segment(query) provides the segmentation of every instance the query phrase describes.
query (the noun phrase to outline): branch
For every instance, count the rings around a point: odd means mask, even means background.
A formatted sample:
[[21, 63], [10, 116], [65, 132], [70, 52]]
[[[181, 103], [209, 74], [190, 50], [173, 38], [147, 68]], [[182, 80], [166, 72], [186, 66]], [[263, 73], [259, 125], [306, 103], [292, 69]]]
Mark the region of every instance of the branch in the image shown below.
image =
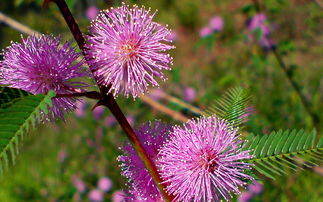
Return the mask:
[[[320, 122], [319, 117], [314, 111], [311, 107], [311, 103], [310, 102], [304, 94], [302, 93], [301, 88], [297, 82], [293, 77], [287, 66], [283, 60], [282, 56], [279, 53], [277, 49], [272, 43], [272, 42], [268, 40], [268, 44], [269, 42], [271, 52], [273, 53], [278, 63], [280, 68], [281, 68], [288, 80], [291, 85], [297, 94], [300, 99], [302, 104], [307, 112], [310, 116], [313, 122], [314, 127], [318, 128]], [[260, 5], [258, 1], [259, 0], [252, 0], [253, 3], [258, 13], [262, 12]]]
[[155, 101], [149, 97], [144, 95], [141, 95], [140, 98], [149, 105], [170, 116], [174, 119], [181, 122], [187, 122], [188, 120], [188, 118], [180, 113], [171, 109], [170, 109], [159, 103]]
[[318, 128], [317, 126], [319, 125], [320, 121], [318, 115], [312, 110], [311, 105], [309, 101], [306, 97], [302, 92], [300, 87], [297, 82], [292, 76], [292, 75], [288, 69], [282, 58], [282, 56], [278, 53], [277, 49], [273, 46], [271, 46], [271, 50], [273, 53], [281, 68], [285, 74], [287, 78], [299, 97], [305, 109], [311, 117], [315, 127]]
[[183, 107], [184, 108], [185, 108], [198, 115], [201, 115], [202, 113], [202, 111], [196, 107], [185, 102], [177, 98], [165, 93], [164, 94], [163, 92], [161, 97], [170, 102], [176, 103], [177, 104]]
[[[181, 121], [187, 120], [187, 117], [186, 117], [180, 113], [173, 110], [162, 104], [155, 101], [151, 99], [147, 96], [141, 96], [140, 99], [144, 102], [148, 104], [150, 106], [158, 110], [159, 111], [168, 115], [176, 120]], [[15, 29], [20, 32], [30, 35], [37, 34], [35, 35], [40, 35], [42, 34], [38, 32], [24, 25], [23, 25], [15, 20], [3, 14], [2, 15], [7, 19], [5, 22], [7, 25]], [[183, 102], [183, 101], [164, 92], [162, 94], [162, 98], [170, 102], [176, 103], [177, 104], [185, 108], [186, 108], [192, 112], [197, 114], [201, 114], [201, 111], [197, 108], [187, 103]], [[81, 95], [73, 94], [75, 95], [65, 94], [58, 94], [58, 96], [65, 97], [70, 97], [79, 96], [83, 96], [94, 99], [98, 99], [97, 98], [93, 98], [86, 95]], [[15, 22], [21, 25], [22, 26], [15, 26]], [[0, 11], [0, 21], [2, 20], [1, 13]], [[74, 89], [70, 89], [68, 90], [72, 90]], [[30, 31], [25, 31], [28, 30]], [[183, 118], [178, 118], [181, 117]]]
[[55, 98], [70, 97], [83, 97], [81, 96], [87, 97], [93, 99], [100, 100], [102, 97], [100, 93], [96, 91], [91, 91], [87, 92], [74, 93], [68, 94], [56, 94]]
[[[138, 138], [133, 129], [128, 122], [116, 101], [111, 93], [107, 94], [109, 88], [102, 88], [100, 89], [102, 97], [98, 103], [107, 107], [108, 107], [126, 134], [129, 140], [146, 167], [153, 179], [156, 185], [163, 196], [167, 201], [172, 201], [173, 197], [167, 194], [164, 189], [165, 187], [159, 174], [156, 167], [149, 157]], [[58, 7], [63, 16], [79, 47], [84, 53], [84, 49], [85, 41], [79, 28], [65, 1], [66, 0], [52, 0]]]
[[33, 30], [26, 26], [18, 22], [7, 16], [1, 12], [0, 13], [0, 22], [2, 22], [15, 29], [20, 32], [30, 35], [34, 35], [38, 36], [42, 35], [40, 33], [34, 30]]

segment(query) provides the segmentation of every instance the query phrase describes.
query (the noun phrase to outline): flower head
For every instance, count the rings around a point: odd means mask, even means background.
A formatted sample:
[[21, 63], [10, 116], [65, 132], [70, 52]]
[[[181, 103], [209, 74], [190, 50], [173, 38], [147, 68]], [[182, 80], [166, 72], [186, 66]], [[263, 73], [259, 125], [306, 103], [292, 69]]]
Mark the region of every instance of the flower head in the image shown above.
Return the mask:
[[100, 190], [96, 189], [91, 190], [88, 194], [88, 197], [89, 201], [94, 202], [99, 202], [103, 201], [104, 197], [104, 193]]
[[238, 186], [244, 185], [243, 179], [251, 179], [251, 177], [243, 173], [250, 165], [240, 160], [252, 158], [248, 151], [242, 151], [243, 146], [242, 142], [238, 139], [237, 130], [232, 129], [226, 122], [215, 117], [204, 117], [198, 120], [192, 120], [186, 123], [183, 127], [175, 126], [172, 131], [169, 139], [160, 150], [159, 157], [157, 163], [162, 178], [167, 185], [166, 190], [169, 194], [173, 194], [178, 201], [218, 201], [222, 198], [229, 200], [230, 196], [230, 192], [239, 193]]
[[265, 35], [270, 34], [270, 30], [268, 26], [266, 26], [266, 24], [267, 18], [265, 14], [261, 13], [260, 13], [258, 14], [257, 14], [250, 19], [248, 25], [248, 29], [253, 30], [258, 29], [256, 28], [261, 28], [263, 34]]
[[125, 193], [123, 191], [117, 190], [119, 191], [115, 191], [112, 195], [112, 202], [123, 202], [125, 198]]
[[108, 177], [105, 177], [101, 178], [98, 182], [98, 188], [103, 191], [106, 192], [110, 190], [112, 186], [112, 182], [111, 179], [108, 178]]
[[85, 110], [87, 106], [87, 103], [84, 101], [79, 100], [76, 102], [76, 106], [75, 115], [79, 118], [83, 118], [85, 116], [86, 112]]
[[156, 101], [160, 100], [164, 95], [164, 93], [162, 89], [160, 88], [154, 88], [156, 89], [152, 89], [149, 94], [150, 98], [151, 98]]
[[[3, 51], [4, 60], [0, 62], [0, 84], [4, 84], [14, 88], [18, 88], [29, 92], [33, 94], [38, 94], [42, 93], [46, 94], [49, 90], [53, 90], [57, 93], [67, 94], [72, 92], [71, 88], [76, 88], [84, 86], [84, 84], [80, 82], [71, 81], [71, 79], [87, 76], [87, 73], [83, 72], [81, 69], [83, 62], [76, 62], [81, 53], [76, 53], [74, 48], [70, 48], [70, 43], [66, 42], [64, 45], [60, 46], [60, 37], [56, 38], [51, 35], [43, 35], [40, 37], [30, 36], [25, 39], [22, 38], [22, 43], [12, 43], [8, 48]], [[51, 113], [48, 118], [55, 118], [59, 117], [64, 118], [64, 112], [68, 112], [75, 108], [76, 108], [76, 99], [70, 98], [57, 98], [52, 101], [53, 105]]]
[[[272, 28], [268, 23], [266, 15], [262, 13], [258, 13], [250, 19], [248, 20], [247, 25], [248, 30], [252, 32], [259, 30], [261, 31], [260, 34], [258, 41], [260, 45], [266, 48], [269, 48], [274, 45], [273, 41], [270, 38], [270, 36], [272, 32]], [[252, 39], [255, 37], [249, 33], [249, 38]]]
[[83, 193], [86, 189], [86, 184], [80, 179], [76, 176], [73, 176], [72, 179], [72, 184], [74, 185], [78, 192]]
[[139, 8], [136, 5], [131, 8], [123, 4], [121, 7], [101, 11], [97, 18], [93, 21], [89, 30], [90, 34], [87, 38], [86, 51], [87, 58], [90, 62], [91, 69], [94, 74], [97, 81], [100, 86], [110, 87], [109, 92], [113, 92], [114, 96], [122, 92], [126, 96], [131, 95], [136, 98], [139, 94], [146, 92], [149, 85], [158, 86], [158, 82], [154, 78], [158, 77], [165, 80], [162, 70], [170, 70], [169, 64], [172, 64], [172, 57], [164, 52], [175, 47], [163, 42], [171, 42], [168, 38], [171, 33], [169, 29], [157, 23], [152, 21], [155, 13], [151, 14], [149, 8], [148, 10], [143, 7]]
[[107, 116], [105, 120], [105, 124], [107, 127], [111, 127], [112, 126], [116, 123], [116, 118], [115, 120], [114, 116], [110, 115], [108, 116]]
[[87, 8], [86, 12], [86, 16], [89, 20], [93, 20], [97, 15], [99, 13], [99, 9], [98, 8], [94, 6], [91, 6]]
[[199, 33], [200, 37], [204, 37], [208, 36], [212, 34], [212, 29], [208, 27], [204, 27], [202, 28], [201, 28]]
[[95, 108], [92, 112], [93, 115], [96, 120], [100, 120], [103, 115], [105, 111], [105, 108], [103, 106], [99, 106]]
[[58, 161], [61, 163], [63, 163], [66, 159], [68, 156], [65, 150], [64, 151], [63, 149], [59, 151], [58, 156]]
[[224, 23], [222, 18], [219, 16], [215, 16], [211, 18], [209, 22], [209, 27], [214, 31], [221, 31], [223, 28]]
[[256, 181], [254, 181], [253, 184], [249, 184], [248, 187], [248, 189], [251, 193], [256, 194], [260, 194], [263, 190], [263, 185], [259, 183]]
[[190, 102], [194, 101], [196, 98], [196, 92], [194, 88], [190, 87], [186, 87], [183, 92], [183, 96], [185, 101]]
[[[139, 157], [133, 148], [130, 144], [126, 144], [122, 149], [125, 154], [117, 159], [121, 162], [122, 174], [129, 179], [130, 195], [132, 195], [132, 201], [141, 200], [147, 201], [148, 200], [157, 201], [162, 198], [162, 197], [152, 178], [146, 168], [144, 164]], [[156, 161], [158, 150], [163, 144], [171, 127], [158, 121], [153, 124], [151, 123], [147, 123], [139, 127], [136, 131], [138, 137], [149, 157], [152, 162]]]
[[250, 192], [242, 192], [242, 193], [238, 198], [238, 202], [248, 202], [253, 198], [253, 194]]

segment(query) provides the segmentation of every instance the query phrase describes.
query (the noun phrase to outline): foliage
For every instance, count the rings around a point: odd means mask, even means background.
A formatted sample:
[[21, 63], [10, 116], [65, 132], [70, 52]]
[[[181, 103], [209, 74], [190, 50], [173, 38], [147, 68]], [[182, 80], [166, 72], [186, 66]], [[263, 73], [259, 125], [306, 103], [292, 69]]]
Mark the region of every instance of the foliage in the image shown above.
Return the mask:
[[268, 135], [254, 135], [252, 134], [247, 137], [247, 144], [245, 148], [251, 150], [254, 157], [253, 159], [249, 160], [249, 162], [254, 164], [254, 169], [266, 176], [270, 178], [275, 179], [275, 175], [281, 175], [286, 174], [286, 170], [289, 169], [296, 171], [297, 168], [302, 168], [302, 166], [309, 167], [317, 166], [316, 162], [322, 162], [323, 160], [322, 156], [323, 152], [323, 138], [321, 138], [317, 145], [315, 145], [316, 133], [315, 131], [308, 133], [303, 130], [298, 131], [294, 129], [295, 130], [288, 130], [284, 131], [280, 130], [276, 133], [275, 131]]
[[234, 127], [236, 127], [240, 125], [247, 120], [245, 116], [248, 116], [251, 111], [250, 105], [251, 99], [250, 91], [248, 89], [244, 89], [240, 87], [236, 87], [236, 88], [229, 89], [220, 99], [216, 100], [214, 104], [209, 107], [204, 111], [203, 115], [210, 116], [215, 114], [219, 117], [226, 120], [230, 123], [232, 123]]
[[[303, 128], [307, 130], [313, 127], [311, 120], [298, 97], [285, 79], [277, 62], [270, 52], [247, 39], [245, 27], [246, 20], [251, 18], [257, 12], [251, 1], [238, 4], [234, 1], [195, 1], [191, 0], [173, 1], [169, 0], [153, 1], [144, 1], [131, 0], [131, 2], [144, 5], [160, 10], [156, 16], [161, 23], [167, 23], [177, 33], [176, 48], [171, 54], [174, 58], [174, 67], [169, 80], [161, 86], [163, 91], [181, 99], [182, 89], [187, 86], [197, 89], [198, 98], [191, 104], [202, 107], [208, 106], [208, 100], [216, 100], [218, 94], [233, 86], [244, 86], [251, 87], [253, 105], [257, 113], [249, 119], [244, 130], [257, 134], [268, 134], [276, 128]], [[116, 171], [119, 167], [115, 161], [118, 152], [117, 148], [123, 140], [120, 136], [121, 132], [119, 125], [105, 126], [105, 118], [111, 114], [106, 109], [100, 120], [95, 121], [88, 105], [84, 118], [69, 116], [64, 125], [62, 121], [56, 122], [52, 129], [40, 127], [38, 131], [40, 135], [25, 138], [23, 151], [20, 155], [14, 172], [7, 173], [0, 181], [0, 200], [5, 201], [33, 201], [62, 200], [71, 201], [79, 196], [70, 180], [75, 174], [84, 181], [89, 189], [96, 188], [99, 176], [109, 176], [113, 181], [113, 191], [125, 188], [123, 180]], [[266, 0], [260, 3], [269, 20], [274, 26], [273, 39], [287, 64], [291, 67], [292, 62], [298, 65], [293, 70], [293, 75], [302, 87], [302, 91], [310, 98], [313, 108], [323, 121], [323, 111], [321, 87], [322, 63], [319, 59], [323, 50], [319, 42], [320, 36], [321, 8], [314, 2]], [[303, 169], [298, 163], [300, 157], [299, 153], [282, 158], [270, 156], [274, 161], [267, 161], [281, 168], [281, 162], [286, 164], [280, 172], [289, 172], [288, 168], [295, 168], [300, 172], [277, 177], [276, 173], [259, 166], [277, 180], [264, 180], [265, 190], [251, 201], [266, 201], [274, 199], [280, 201], [320, 201], [323, 191], [317, 188], [323, 185], [317, 169]], [[74, 41], [57, 8], [51, 4], [48, 8], [41, 8], [42, 0], [16, 0], [14, 1], [0, 1], [1, 12], [11, 17], [33, 29], [45, 33], [61, 34], [64, 39]], [[119, 96], [118, 101], [125, 114], [135, 116], [137, 126], [147, 120], [160, 119], [164, 121], [173, 122], [170, 117], [151, 108], [139, 99], [135, 101]], [[198, 37], [199, 29], [207, 24], [212, 15], [218, 15], [224, 18], [225, 23], [223, 32], [217, 34], [216, 40], [208, 41], [197, 49], [196, 44], [203, 40]], [[87, 6], [93, 5], [103, 9], [110, 7], [106, 2], [113, 2], [120, 5], [118, 1], [103, 1], [74, 0], [66, 2], [78, 2], [71, 8], [83, 32], [86, 33], [89, 22], [85, 14]], [[20, 41], [20, 32], [0, 22], [0, 49], [10, 45], [10, 41]], [[59, 151], [66, 151], [67, 157], [63, 163], [57, 160]], [[104, 127], [102, 139], [95, 132]], [[106, 194], [105, 202], [111, 200], [112, 191]], [[87, 192], [81, 194], [81, 200], [86, 200]], [[306, 157], [312, 162], [311, 151]], [[170, 105], [167, 101], [161, 100], [161, 104]], [[322, 131], [322, 123], [315, 130]], [[212, 50], [206, 49], [212, 46]]]
[[31, 95], [23, 91], [16, 89], [5, 88], [1, 88], [0, 93], [1, 100], [0, 119], [0, 174], [1, 176], [4, 170], [8, 169], [9, 165], [9, 157], [11, 157], [11, 161], [14, 165], [16, 156], [19, 152], [19, 145], [23, 140], [24, 135], [28, 132], [31, 127], [35, 127], [37, 123], [41, 121], [41, 117], [48, 113], [48, 107], [51, 106], [51, 98], [55, 96], [55, 92], [51, 91], [46, 95], [38, 94], [40, 95]]
[[19, 98], [26, 96], [31, 95], [31, 94], [25, 91], [19, 89], [13, 88], [4, 87], [0, 87], [0, 96], [1, 94], [0, 101], [0, 106], [7, 103], [12, 102], [16, 99]]

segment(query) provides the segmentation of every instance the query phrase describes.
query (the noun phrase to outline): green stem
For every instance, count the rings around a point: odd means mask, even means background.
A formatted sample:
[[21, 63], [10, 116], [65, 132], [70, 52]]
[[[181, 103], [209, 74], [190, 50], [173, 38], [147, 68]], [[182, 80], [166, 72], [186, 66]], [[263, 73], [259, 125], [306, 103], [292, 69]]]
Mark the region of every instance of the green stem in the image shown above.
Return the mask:
[[[320, 122], [319, 117], [314, 111], [311, 107], [311, 103], [310, 102], [304, 94], [302, 93], [301, 88], [297, 82], [298, 81], [295, 81], [292, 75], [287, 66], [283, 60], [282, 56], [279, 53], [276, 47], [268, 40], [268, 42], [270, 45], [270, 49], [271, 51], [274, 55], [278, 63], [280, 68], [281, 68], [288, 80], [291, 85], [300, 99], [302, 104], [307, 112], [310, 116], [312, 120], [314, 127], [318, 129], [319, 124]], [[258, 13], [262, 12], [261, 9], [260, 5], [258, 1], [259, 0], [252, 0], [253, 3]]]

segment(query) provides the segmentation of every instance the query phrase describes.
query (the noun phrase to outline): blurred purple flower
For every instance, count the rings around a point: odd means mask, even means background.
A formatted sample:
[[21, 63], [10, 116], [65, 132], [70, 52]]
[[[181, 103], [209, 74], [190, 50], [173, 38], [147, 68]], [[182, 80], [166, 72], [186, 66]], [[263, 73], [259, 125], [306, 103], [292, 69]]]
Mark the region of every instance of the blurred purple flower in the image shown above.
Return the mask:
[[91, 190], [88, 195], [88, 199], [92, 202], [99, 202], [103, 201], [104, 197], [104, 193], [100, 190], [96, 189], [92, 190]]
[[72, 179], [72, 183], [75, 187], [79, 193], [83, 193], [86, 189], [86, 185], [82, 180], [75, 176], [73, 176]]
[[115, 120], [114, 116], [110, 115], [106, 117], [105, 121], [105, 125], [108, 127], [110, 127], [116, 123], [116, 118]]
[[98, 188], [103, 191], [106, 192], [110, 190], [112, 186], [112, 182], [111, 179], [110, 179], [107, 177], [102, 177], [98, 182]]
[[90, 34], [86, 38], [86, 56], [90, 64], [91, 69], [94, 74], [99, 86], [111, 86], [108, 93], [112, 92], [115, 97], [120, 93], [126, 96], [132, 95], [134, 98], [147, 91], [149, 85], [157, 86], [159, 85], [155, 78], [165, 80], [162, 70], [170, 70], [173, 59], [170, 55], [164, 52], [176, 48], [166, 42], [171, 42], [166, 38], [172, 33], [169, 29], [151, 20], [156, 13], [151, 14], [149, 9], [147, 10], [143, 7], [139, 8], [135, 4], [131, 9], [123, 3], [121, 7], [101, 11], [97, 19], [93, 21], [89, 30]]
[[190, 87], [186, 87], [183, 92], [183, 96], [185, 101], [188, 102], [193, 102], [196, 98], [196, 93], [195, 89]]
[[[66, 94], [75, 92], [71, 89], [76, 88], [83, 87], [86, 85], [81, 82], [71, 81], [71, 79], [87, 76], [89, 75], [81, 70], [81, 66], [83, 65], [83, 61], [77, 63], [77, 59], [80, 57], [80, 53], [77, 53], [74, 48], [71, 47], [69, 42], [67, 42], [63, 45], [60, 44], [62, 38], [57, 38], [51, 35], [42, 35], [38, 38], [35, 36], [30, 36], [25, 39], [22, 38], [22, 43], [13, 43], [1, 53], [5, 59], [0, 62], [0, 84], [9, 85], [10, 87], [17, 88], [27, 91], [33, 94], [46, 94], [48, 91], [53, 90], [57, 93]], [[60, 118], [64, 119], [64, 114], [76, 109], [76, 98], [57, 98], [52, 100], [53, 107], [45, 118], [54, 119]]]
[[61, 163], [63, 163], [67, 157], [67, 153], [63, 150], [60, 150], [58, 154], [58, 161]]
[[242, 162], [241, 160], [252, 158], [248, 150], [243, 151], [243, 145], [236, 130], [232, 128], [224, 121], [214, 117], [202, 117], [197, 120], [191, 120], [182, 126], [175, 126], [170, 134], [170, 139], [161, 148], [158, 155], [157, 166], [160, 172], [162, 178], [167, 185], [166, 190], [169, 194], [175, 195], [175, 201], [219, 201], [223, 198], [229, 200], [232, 192], [236, 194], [240, 194], [239, 187], [245, 185], [244, 179], [253, 179], [243, 171], [250, 168], [250, 164]]
[[134, 116], [130, 115], [127, 115], [126, 118], [130, 125], [133, 126], [135, 122]]
[[94, 6], [91, 6], [87, 8], [86, 12], [86, 16], [89, 20], [93, 20], [98, 14], [99, 13], [99, 9], [98, 8]]
[[259, 194], [261, 193], [263, 189], [263, 185], [257, 182], [258, 181], [253, 181], [254, 184], [249, 184], [248, 187], [248, 191], [249, 191], [254, 194]]
[[213, 30], [211, 31], [221, 31], [223, 28], [224, 23], [222, 18], [219, 16], [215, 16], [211, 18], [209, 23], [209, 27]]
[[87, 105], [85, 101], [78, 100], [76, 103], [76, 107], [75, 114], [77, 117], [81, 118], [85, 116], [85, 111], [86, 105]]
[[160, 100], [163, 96], [164, 93], [162, 89], [160, 88], [155, 88], [151, 90], [149, 94], [149, 95], [152, 99], [156, 101]]
[[261, 46], [265, 48], [269, 48], [273, 46], [274, 44], [274, 42], [268, 37], [270, 36], [262, 36], [264, 37], [260, 38], [259, 43]]
[[95, 119], [98, 120], [101, 118], [104, 113], [105, 109], [103, 106], [99, 106], [95, 108], [92, 112]]
[[[258, 41], [260, 45], [266, 48], [270, 48], [274, 44], [272, 40], [270, 39], [271, 31], [272, 33], [271, 27], [268, 23], [266, 15], [262, 13], [258, 13], [250, 19], [248, 20], [247, 25], [247, 29], [252, 32], [254, 32], [259, 29], [261, 31], [261, 35], [259, 37]], [[254, 38], [255, 37], [251, 34], [249, 34], [249, 37], [252, 41]]]
[[248, 202], [252, 199], [253, 195], [252, 193], [248, 192], [242, 192], [238, 198], [238, 202]]
[[257, 14], [251, 18], [248, 24], [248, 29], [250, 30], [254, 30], [260, 28], [261, 28], [262, 32], [262, 34], [266, 35], [270, 34], [270, 30], [268, 26], [266, 24], [267, 18], [265, 14], [259, 13]]
[[203, 27], [202, 29], [201, 27], [200, 33], [199, 31], [200, 37], [205, 37], [212, 34], [213, 33], [211, 29], [212, 28], [207, 27]]
[[122, 191], [115, 191], [112, 195], [112, 202], [123, 202], [125, 198], [125, 193]]
[[[122, 148], [124, 155], [118, 157], [118, 161], [121, 162], [122, 174], [129, 179], [129, 183], [130, 192], [132, 200], [140, 200], [146, 198], [151, 198], [156, 201], [162, 197], [153, 180], [143, 163], [131, 145], [128, 143]], [[147, 153], [149, 158], [154, 162], [156, 161], [158, 150], [163, 144], [171, 127], [158, 121], [154, 123], [148, 123], [144, 124], [137, 129], [136, 133], [139, 139]]]

